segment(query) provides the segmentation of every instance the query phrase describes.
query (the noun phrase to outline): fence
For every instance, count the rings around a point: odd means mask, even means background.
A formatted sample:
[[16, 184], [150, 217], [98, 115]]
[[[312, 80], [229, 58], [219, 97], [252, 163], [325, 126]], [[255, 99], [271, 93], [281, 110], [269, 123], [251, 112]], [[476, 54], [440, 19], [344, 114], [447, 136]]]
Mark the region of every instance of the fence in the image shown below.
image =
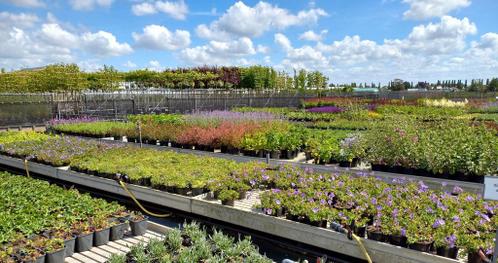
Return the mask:
[[357, 97], [379, 99], [379, 98], [396, 99], [434, 98], [442, 97], [453, 98], [473, 98], [496, 97], [497, 93], [481, 93], [434, 91], [373, 92], [340, 93], [327, 91], [293, 91], [263, 90], [257, 91], [249, 90], [162, 90], [104, 92], [66, 93], [54, 94], [50, 93], [38, 94], [0, 94], [0, 126], [10, 126], [42, 124], [53, 118], [71, 118], [81, 116], [92, 116], [104, 119], [122, 119], [126, 114], [149, 113], [161, 113], [165, 112], [182, 113], [197, 111], [226, 110], [236, 107], [298, 107], [303, 99], [309, 98], [329, 96]]

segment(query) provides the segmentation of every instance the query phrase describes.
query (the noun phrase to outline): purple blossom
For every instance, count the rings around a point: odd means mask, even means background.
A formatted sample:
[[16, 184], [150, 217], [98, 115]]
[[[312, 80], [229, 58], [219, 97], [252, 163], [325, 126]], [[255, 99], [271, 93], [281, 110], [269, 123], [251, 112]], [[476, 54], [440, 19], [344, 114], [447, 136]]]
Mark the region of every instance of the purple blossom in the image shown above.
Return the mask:
[[436, 219], [432, 226], [433, 228], [437, 228], [441, 226], [445, 225], [445, 221], [443, 219], [439, 218], [437, 219]]
[[278, 206], [279, 205], [281, 204], [281, 201], [278, 199], [276, 199], [275, 202]]
[[372, 197], [371, 200], [372, 205], [376, 205], [377, 203], [377, 199], [374, 197]]
[[317, 213], [319, 210], [320, 209], [316, 207], [312, 209], [313, 213]]
[[393, 218], [397, 218], [398, 216], [399, 211], [396, 207], [392, 212], [392, 216]]
[[445, 240], [449, 247], [450, 248], [454, 248], [455, 246], [456, 240], [457, 242], [457, 237], [453, 234], [451, 235], [446, 237]]
[[339, 113], [343, 112], [343, 109], [339, 107], [333, 106], [325, 106], [321, 107], [315, 107], [307, 109], [308, 112], [319, 113]]
[[269, 215], [273, 214], [273, 210], [270, 208], [266, 208], [265, 207], [264, 212]]
[[460, 223], [460, 217], [456, 215], [454, 216], [453, 217], [453, 222], [456, 223]]
[[458, 186], [455, 186], [452, 191], [453, 194], [459, 194], [463, 193], [463, 189]]

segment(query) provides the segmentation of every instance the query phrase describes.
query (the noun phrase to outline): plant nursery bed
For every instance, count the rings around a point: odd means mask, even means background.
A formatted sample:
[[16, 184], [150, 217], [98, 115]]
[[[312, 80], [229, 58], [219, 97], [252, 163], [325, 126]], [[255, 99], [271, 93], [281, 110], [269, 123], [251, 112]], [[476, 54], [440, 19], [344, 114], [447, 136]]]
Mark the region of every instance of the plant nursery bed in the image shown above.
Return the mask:
[[[110, 203], [102, 199], [93, 198], [87, 194], [82, 194], [73, 188], [68, 190], [41, 180], [5, 173], [0, 173], [0, 191], [1, 195], [0, 210], [0, 216], [2, 220], [0, 224], [0, 262], [12, 263], [17, 262], [36, 262], [61, 263], [76, 252], [85, 252], [95, 246], [100, 246], [113, 241], [119, 242], [127, 231], [129, 236], [137, 236], [143, 233], [137, 225], [144, 225], [147, 221], [145, 217], [139, 213], [131, 212], [124, 207], [114, 202]], [[55, 170], [44, 169], [40, 172], [49, 173]], [[126, 230], [131, 226], [131, 231]]]
[[[219, 201], [208, 200], [205, 195], [190, 197], [160, 191], [141, 186], [129, 185], [129, 189], [134, 193], [139, 200], [176, 209], [221, 221], [288, 239], [361, 259], [364, 257], [357, 243], [348, 239], [345, 235], [327, 228], [317, 227], [285, 219], [285, 218], [266, 215], [262, 210], [254, 210], [252, 205], [259, 201], [258, 192], [250, 193], [248, 198], [241, 201], [235, 201], [234, 206], [221, 205]], [[116, 181], [68, 170], [67, 168], [51, 168], [47, 165], [27, 162], [31, 172], [65, 181], [71, 183], [93, 188], [102, 191], [123, 196], [128, 196]], [[370, 255], [375, 262], [442, 262], [459, 262], [452, 259], [434, 255], [367, 239], [361, 239]], [[0, 155], [0, 163], [4, 165], [19, 169], [24, 169], [24, 160]]]
[[[367, 169], [340, 167], [336, 165], [320, 165], [282, 160], [270, 159], [216, 152], [210, 152], [191, 149], [184, 149], [180, 148], [149, 144], [142, 144], [142, 147], [151, 149], [171, 151], [178, 153], [191, 154], [210, 157], [221, 158], [238, 162], [264, 162], [274, 166], [283, 165], [291, 165], [299, 167], [302, 169], [310, 169], [316, 172], [322, 172], [326, 173], [335, 172], [344, 172], [353, 171], [359, 175], [365, 175], [380, 178], [389, 182], [395, 179], [401, 178], [404, 180], [422, 181], [430, 188], [436, 190], [451, 191], [454, 187], [458, 187], [467, 192], [479, 194], [483, 193], [484, 187], [484, 183], [473, 182], [454, 180], [446, 178], [421, 176], [416, 174], [409, 174], [389, 172], [387, 170], [383, 171], [374, 171]], [[133, 146], [137, 146], [140, 144], [133, 142], [127, 142], [120, 140], [112, 140], [109, 138], [99, 138], [98, 140], [107, 142], [108, 143], [132, 145]], [[77, 137], [90, 140], [94, 140], [97, 138], [87, 137]]]

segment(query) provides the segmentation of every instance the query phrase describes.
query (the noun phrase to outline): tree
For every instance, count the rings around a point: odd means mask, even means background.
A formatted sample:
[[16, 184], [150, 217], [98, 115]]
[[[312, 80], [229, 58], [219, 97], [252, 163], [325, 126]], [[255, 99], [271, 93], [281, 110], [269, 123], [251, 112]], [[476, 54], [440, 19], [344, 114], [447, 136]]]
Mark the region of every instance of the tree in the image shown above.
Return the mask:
[[305, 89], [306, 87], [306, 85], [307, 73], [305, 69], [300, 69], [296, 77], [296, 81], [297, 89]]
[[[405, 82], [403, 80], [399, 79], [396, 79], [392, 81], [390, 85], [390, 89], [393, 91], [401, 91], [406, 89]], [[408, 84], [409, 86], [409, 83]]]
[[498, 78], [493, 78], [489, 83], [488, 87], [488, 91], [493, 91], [491, 92], [498, 91]]

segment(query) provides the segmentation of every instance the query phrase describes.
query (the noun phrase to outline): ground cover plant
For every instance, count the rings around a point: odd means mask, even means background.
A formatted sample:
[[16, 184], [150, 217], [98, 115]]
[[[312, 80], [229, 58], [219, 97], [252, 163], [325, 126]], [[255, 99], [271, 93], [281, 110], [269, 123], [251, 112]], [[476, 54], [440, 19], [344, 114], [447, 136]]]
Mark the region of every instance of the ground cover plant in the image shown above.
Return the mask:
[[121, 147], [121, 145], [91, 141], [75, 137], [55, 136], [47, 136], [42, 139], [34, 140], [26, 139], [3, 144], [0, 151], [8, 155], [25, 159], [32, 160], [42, 163], [49, 164], [55, 166], [67, 166], [74, 157], [92, 152], [104, 151], [108, 149]]
[[0, 144], [5, 144], [13, 142], [22, 141], [41, 141], [46, 139], [50, 137], [49, 136], [45, 134], [36, 132], [28, 132], [22, 131], [24, 132], [12, 131], [8, 131], [4, 132], [0, 132]]
[[272, 261], [258, 252], [258, 248], [252, 244], [250, 237], [237, 240], [224, 234], [220, 231], [214, 230], [212, 234], [208, 234], [207, 231], [194, 222], [189, 224], [185, 223], [180, 229], [173, 229], [168, 232], [163, 240], [153, 239], [147, 244], [140, 243], [132, 247], [130, 252], [125, 255], [114, 255], [109, 259], [108, 263], [147, 262], [236, 262], [261, 263], [271, 263]]
[[118, 219], [129, 214], [123, 206], [100, 199], [93, 198], [86, 194], [80, 194], [76, 189], [67, 190], [40, 180], [4, 173], [0, 173], [0, 223], [0, 262], [26, 262], [37, 258], [47, 253], [51, 253], [64, 248], [64, 241], [85, 233], [93, 233], [93, 231], [107, 228], [119, 223]]
[[489, 256], [493, 252], [495, 229], [498, 223], [497, 219], [498, 203], [483, 201], [481, 196], [462, 192], [458, 187], [451, 192], [442, 192], [430, 190], [421, 182], [411, 182], [395, 179], [389, 183], [359, 174], [358, 178], [343, 174], [319, 174], [287, 168], [285, 172], [274, 174], [271, 178], [274, 187], [261, 196], [261, 206], [267, 215], [284, 216], [288, 219], [326, 228], [328, 222], [336, 222], [362, 236], [366, 236], [370, 239], [385, 242], [427, 252], [436, 252], [440, 255], [455, 258], [459, 248], [461, 253], [469, 253], [469, 257], [473, 257], [477, 253], [483, 253]]

